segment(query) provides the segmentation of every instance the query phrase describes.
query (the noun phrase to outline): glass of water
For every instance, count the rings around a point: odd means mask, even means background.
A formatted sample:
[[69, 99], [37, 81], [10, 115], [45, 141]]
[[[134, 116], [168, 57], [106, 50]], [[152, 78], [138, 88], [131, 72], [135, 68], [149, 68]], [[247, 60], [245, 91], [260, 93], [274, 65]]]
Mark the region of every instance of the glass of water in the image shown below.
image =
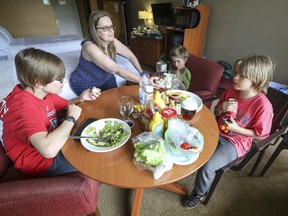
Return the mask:
[[181, 84], [182, 80], [180, 75], [175, 75], [177, 74], [173, 75], [172, 82], [172, 89], [180, 89]]
[[122, 96], [119, 100], [118, 105], [119, 103], [119, 111], [120, 113], [123, 117], [123, 121], [124, 121], [131, 127], [135, 126], [134, 125], [134, 121], [130, 119], [130, 116], [133, 112], [133, 108], [134, 102], [132, 97], [126, 96]]

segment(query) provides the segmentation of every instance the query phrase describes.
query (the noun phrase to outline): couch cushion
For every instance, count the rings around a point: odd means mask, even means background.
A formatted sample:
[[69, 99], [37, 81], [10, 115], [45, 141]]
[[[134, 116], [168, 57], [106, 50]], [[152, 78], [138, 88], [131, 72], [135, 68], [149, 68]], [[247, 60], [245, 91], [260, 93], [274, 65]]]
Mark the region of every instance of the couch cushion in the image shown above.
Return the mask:
[[3, 147], [1, 141], [0, 144], [0, 178], [2, 175], [7, 169], [10, 163], [10, 160], [6, 154], [6, 153]]

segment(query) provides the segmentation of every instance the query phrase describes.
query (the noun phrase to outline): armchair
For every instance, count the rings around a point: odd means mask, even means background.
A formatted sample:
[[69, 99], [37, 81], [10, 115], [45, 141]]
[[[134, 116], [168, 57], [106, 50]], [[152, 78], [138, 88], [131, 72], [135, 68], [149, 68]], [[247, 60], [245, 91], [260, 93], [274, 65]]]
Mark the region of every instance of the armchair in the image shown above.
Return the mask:
[[283, 120], [288, 109], [288, 95], [282, 92], [272, 88], [269, 88], [266, 96], [270, 101], [273, 107], [274, 117], [273, 116], [272, 127], [270, 133], [268, 137], [258, 142], [253, 142], [252, 146], [248, 152], [243, 156], [234, 160], [225, 166], [216, 171], [216, 174], [206, 197], [203, 204], [207, 205], [213, 194], [213, 193], [225, 172], [230, 169], [234, 171], [239, 171], [243, 170], [250, 161], [258, 154], [257, 159], [249, 175], [252, 176], [260, 163], [265, 152], [271, 143], [276, 139], [284, 134], [287, 129], [288, 125], [287, 126], [287, 121], [283, 121]]
[[191, 82], [188, 91], [192, 92], [196, 94], [202, 99], [205, 104], [209, 106], [209, 102], [217, 98], [216, 94], [224, 69], [221, 65], [208, 59], [190, 54], [185, 65], [190, 70], [191, 74]]
[[97, 205], [99, 183], [78, 172], [53, 177], [37, 178], [26, 176], [19, 171], [13, 168], [13, 164], [7, 156], [1, 142], [0, 145], [0, 215], [22, 215], [36, 216], [40, 215], [55, 216], [61, 215], [62, 216], [83, 215], [98, 212]]

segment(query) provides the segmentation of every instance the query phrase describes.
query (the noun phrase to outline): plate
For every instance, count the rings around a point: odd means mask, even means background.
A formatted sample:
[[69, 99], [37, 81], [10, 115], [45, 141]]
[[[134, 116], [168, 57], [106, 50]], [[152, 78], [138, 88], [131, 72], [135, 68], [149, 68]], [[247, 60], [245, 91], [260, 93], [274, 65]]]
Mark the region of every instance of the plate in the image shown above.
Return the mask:
[[191, 92], [183, 90], [169, 90], [162, 92], [161, 95], [164, 94], [174, 94], [179, 93], [185, 95], [186, 95], [190, 98], [194, 99], [196, 102], [198, 106], [197, 111], [195, 112], [199, 112], [202, 108], [203, 106], [203, 102], [201, 98], [197, 95]]
[[[188, 150], [184, 150], [175, 144], [174, 143], [170, 137], [169, 133], [169, 129], [166, 131], [164, 136], [165, 142], [169, 155], [174, 164], [181, 165], [186, 165], [191, 164], [197, 160], [199, 156], [199, 155], [202, 151], [204, 146], [204, 138], [202, 134], [196, 129], [192, 127], [190, 128], [191, 132], [188, 133], [191, 135], [189, 144], [193, 143], [193, 146], [197, 146], [200, 147], [196, 150], [192, 149]], [[174, 133], [173, 134], [174, 138], [178, 139], [176, 140], [181, 140], [180, 143], [183, 142], [183, 137], [182, 135], [178, 136]], [[186, 143], [187, 141], [188, 137], [185, 141]], [[179, 127], [181, 128], [180, 124]]]
[[172, 160], [174, 164], [179, 165], [188, 165], [194, 163], [198, 158], [200, 154], [201, 153], [198, 153], [194, 154], [189, 157], [186, 158], [182, 158], [176, 157], [169, 153], [169, 156]]
[[119, 119], [113, 118], [106, 118], [104, 119], [98, 120], [91, 123], [85, 127], [81, 134], [81, 136], [87, 136], [86, 131], [88, 127], [93, 126], [95, 127], [97, 132], [103, 128], [108, 120], [112, 121], [113, 122], [118, 122], [123, 124], [123, 129], [126, 131], [128, 131], [129, 135], [124, 139], [119, 142], [118, 145], [109, 147], [106, 147], [96, 146], [89, 143], [86, 138], [81, 138], [80, 140], [83, 147], [90, 151], [95, 152], [107, 152], [115, 150], [119, 148], [125, 144], [127, 142], [131, 135], [131, 130], [128, 124], [125, 122]]

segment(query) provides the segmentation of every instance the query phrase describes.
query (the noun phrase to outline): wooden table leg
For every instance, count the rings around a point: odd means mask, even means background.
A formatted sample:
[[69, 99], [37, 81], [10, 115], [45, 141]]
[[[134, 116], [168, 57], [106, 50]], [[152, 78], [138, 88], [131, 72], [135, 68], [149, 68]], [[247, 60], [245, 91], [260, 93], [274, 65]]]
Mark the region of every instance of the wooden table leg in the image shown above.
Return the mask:
[[144, 188], [139, 188], [135, 189], [136, 191], [133, 205], [132, 210], [132, 214], [130, 215], [135, 216], [139, 216], [140, 212], [140, 208], [143, 195], [144, 191]]
[[174, 182], [175, 183], [171, 183], [159, 186], [158, 187], [163, 189], [168, 190], [175, 193], [182, 195], [187, 195], [187, 190], [182, 186]]

